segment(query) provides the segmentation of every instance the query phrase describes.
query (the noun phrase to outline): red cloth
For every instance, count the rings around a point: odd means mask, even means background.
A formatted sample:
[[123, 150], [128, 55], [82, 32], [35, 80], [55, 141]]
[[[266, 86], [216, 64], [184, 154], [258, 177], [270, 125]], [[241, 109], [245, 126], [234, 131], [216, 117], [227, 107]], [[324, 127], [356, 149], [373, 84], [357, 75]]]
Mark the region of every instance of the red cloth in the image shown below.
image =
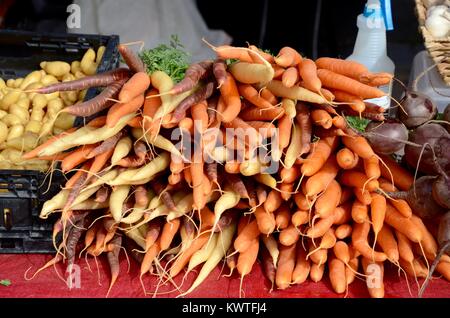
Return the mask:
[[[106, 296], [109, 285], [109, 267], [104, 257], [99, 257], [99, 276], [98, 280], [96, 265], [92, 257], [88, 261], [92, 271], [90, 272], [85, 260], [78, 260], [81, 270], [81, 288], [69, 290], [65, 282], [61, 280], [55, 272], [55, 268], [51, 267], [41, 272], [32, 280], [26, 281], [23, 276], [31, 265], [27, 278], [52, 257], [48, 255], [42, 255], [30, 254], [28, 255], [0, 255], [0, 279], [10, 279], [12, 284], [8, 287], [0, 286], [0, 297], [74, 297], [101, 298]], [[301, 285], [296, 285], [282, 291], [276, 290], [269, 294], [270, 285], [267, 279], [263, 276], [259, 265], [255, 265], [251, 273], [244, 278], [243, 289], [245, 297], [266, 298], [337, 297], [344, 297], [333, 292], [327, 277], [318, 283], [308, 281]], [[220, 268], [216, 268], [209, 276], [189, 297], [239, 297], [239, 278], [236, 273], [230, 278], [220, 277]], [[130, 271], [127, 275], [127, 262], [125, 257], [121, 257], [120, 276], [110, 292], [109, 297], [145, 297], [139, 279], [139, 265], [131, 259]], [[398, 277], [395, 267], [386, 268], [385, 287], [385, 297], [411, 297], [404, 276]], [[450, 298], [450, 283], [442, 279], [433, 279], [430, 283], [424, 297], [441, 297]], [[364, 281], [357, 279], [349, 286], [348, 297], [369, 297]], [[156, 277], [145, 275], [144, 282], [147, 292], [154, 292], [157, 281]], [[183, 291], [188, 289], [196, 275], [193, 271], [188, 276], [182, 287]], [[414, 298], [417, 294], [417, 286], [413, 279], [408, 279]], [[174, 289], [173, 285], [168, 284], [159, 288], [160, 293], [167, 292]], [[65, 264], [57, 264], [56, 268], [62, 277], [64, 274]], [[180, 293], [176, 291], [171, 293], [160, 294], [161, 297], [175, 297]], [[176, 284], [180, 283], [182, 277], [177, 277]], [[229, 271], [225, 269], [225, 274]]]

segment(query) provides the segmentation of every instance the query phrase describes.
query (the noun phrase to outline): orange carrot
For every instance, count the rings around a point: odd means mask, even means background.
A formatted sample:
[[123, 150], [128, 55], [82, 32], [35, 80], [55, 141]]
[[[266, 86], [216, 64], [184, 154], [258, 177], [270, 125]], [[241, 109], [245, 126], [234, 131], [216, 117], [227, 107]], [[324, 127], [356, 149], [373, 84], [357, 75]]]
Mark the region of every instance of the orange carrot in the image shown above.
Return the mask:
[[293, 192], [294, 192], [294, 184], [292, 183], [282, 183], [279, 188], [280, 188], [281, 196], [284, 201], [288, 201], [291, 197]]
[[361, 75], [369, 73], [369, 70], [363, 64], [353, 61], [327, 57], [323, 57], [316, 60], [315, 62], [318, 68], [327, 69], [334, 72], [353, 78], [359, 81]]
[[378, 179], [381, 175], [380, 166], [378, 158], [376, 156], [372, 156], [372, 157], [363, 160], [364, 164], [364, 169], [366, 174], [369, 179]]
[[74, 127], [68, 130], [50, 138], [42, 144], [38, 146], [29, 152], [23, 155], [22, 156], [23, 159], [32, 159], [38, 156], [39, 153], [44, 149], [59, 139], [77, 130], [77, 129], [78, 128]]
[[253, 221], [244, 226], [244, 227], [241, 232], [242, 233], [239, 233], [234, 242], [234, 249], [240, 253], [242, 253], [249, 249], [252, 244], [253, 240], [255, 240], [260, 234], [260, 232], [258, 226], [257, 220], [253, 220]]
[[377, 241], [383, 251], [387, 256], [388, 260], [394, 263], [394, 264], [398, 262], [399, 260], [399, 250], [398, 246], [391, 229], [388, 225], [384, 224], [379, 232]]
[[365, 257], [369, 259], [373, 259], [374, 261], [381, 262], [385, 261], [387, 258], [386, 254], [373, 250], [369, 245], [368, 239], [368, 235], [370, 230], [370, 225], [367, 221], [363, 223], [355, 223], [353, 228], [352, 237], [352, 243], [355, 250], [361, 253]]
[[352, 170], [345, 170], [341, 175], [340, 179], [340, 183], [346, 186], [360, 188], [360, 189], [364, 189], [370, 191], [374, 191], [379, 188], [379, 184], [377, 180], [369, 180], [365, 174], [358, 171]]
[[279, 237], [279, 241], [282, 245], [287, 246], [294, 244], [299, 240], [300, 236], [298, 229], [292, 224], [286, 228], [281, 231]]
[[347, 148], [343, 148], [337, 152], [336, 157], [338, 165], [343, 169], [347, 170], [352, 169], [356, 166], [359, 160], [359, 159], [358, 155]]
[[138, 110], [143, 104], [145, 99], [143, 94], [136, 97], [130, 101], [126, 103], [117, 103], [112, 106], [109, 110], [107, 115], [106, 124], [109, 127], [114, 127], [119, 120], [124, 116], [132, 113]]
[[180, 218], [177, 218], [169, 222], [165, 222], [162, 229], [160, 237], [160, 247], [162, 251], [163, 251], [167, 250], [170, 246], [174, 238], [180, 227]]
[[294, 49], [289, 47], [283, 47], [280, 51], [277, 57], [274, 58], [276, 64], [282, 67], [287, 67], [294, 66], [300, 63], [302, 59], [301, 55]]
[[252, 86], [248, 84], [240, 84], [238, 87], [239, 94], [254, 105], [260, 108], [270, 108], [274, 106], [268, 101], [259, 95], [258, 91]]
[[306, 258], [306, 252], [303, 247], [302, 244], [298, 243], [297, 245], [296, 254], [296, 262], [294, 270], [292, 274], [292, 283], [295, 284], [301, 284], [306, 281], [307, 277], [308, 278], [311, 267], [310, 263]]
[[[389, 199], [389, 203], [395, 207], [402, 215], [408, 218], [412, 216], [412, 210], [407, 201], [400, 199], [391, 199], [387, 198]], [[389, 182], [383, 179], [379, 179], [380, 184], [380, 188], [384, 191], [389, 191], [394, 192], [398, 191], [396, 187], [394, 186]]]
[[275, 281], [278, 289], [285, 289], [289, 287], [292, 280], [293, 272], [295, 267], [296, 255], [296, 245], [292, 244], [291, 246], [280, 246], [280, 254], [278, 262], [278, 266], [276, 272], [276, 277]]
[[288, 67], [283, 73], [282, 78], [282, 82], [284, 86], [289, 87], [289, 88], [294, 86], [298, 80], [299, 75], [297, 69], [294, 67]]
[[206, 244], [209, 238], [210, 234], [205, 232], [193, 240], [191, 244], [184, 251], [178, 258], [176, 258], [171, 267], [169, 272], [172, 277], [175, 277], [186, 265], [189, 261], [192, 255]]
[[372, 196], [371, 209], [371, 217], [372, 225], [375, 236], [375, 243], [377, 240], [377, 236], [383, 226], [386, 213], [386, 200], [384, 196], [376, 193], [374, 193], [370, 196]]
[[308, 179], [305, 186], [306, 191], [306, 195], [309, 197], [316, 195], [325, 190], [328, 185], [334, 180], [337, 175], [339, 168], [335, 156], [331, 155], [319, 171]]
[[333, 256], [329, 262], [328, 261], [329, 269], [329, 276], [332, 287], [336, 293], [340, 294], [345, 292], [347, 285], [345, 272], [346, 274], [345, 267], [346, 269], [344, 262], [334, 257]]
[[354, 193], [356, 197], [361, 203], [366, 205], [370, 205], [372, 201], [372, 197], [369, 191], [360, 189], [361, 188], [354, 188]]
[[296, 181], [300, 176], [300, 171], [298, 167], [298, 166], [295, 165], [290, 168], [282, 167], [280, 171], [280, 173], [281, 181], [287, 183], [292, 183]]
[[[372, 258], [368, 257], [363, 257], [362, 262], [363, 268], [366, 275], [368, 275], [366, 279], [369, 293], [372, 298], [384, 298], [384, 285], [383, 281], [384, 273], [384, 267], [382, 262], [373, 262]], [[379, 275], [374, 275], [375, 267], [379, 273]]]
[[343, 103], [348, 103], [348, 106], [353, 110], [358, 113], [363, 113], [366, 107], [364, 102], [363, 99], [357, 96], [351, 94], [345, 91], [340, 90], [336, 89], [330, 89], [331, 93], [335, 96], [335, 101]]
[[335, 210], [340, 202], [341, 192], [341, 188], [338, 182], [333, 179], [327, 186], [322, 195], [320, 195], [316, 201], [315, 206], [316, 215], [322, 218], [326, 218], [332, 215]]
[[273, 121], [271, 120], [282, 118], [285, 112], [283, 108], [279, 107], [275, 108], [274, 107], [270, 108], [258, 108], [252, 107], [242, 111], [238, 116], [244, 120], [252, 121], [263, 120]]
[[364, 99], [377, 98], [385, 96], [384, 92], [378, 89], [361, 83], [353, 79], [337, 73], [324, 69], [318, 69], [317, 74], [322, 83], [325, 87], [344, 91], [352, 94]]
[[243, 48], [235, 47], [227, 45], [222, 45], [224, 46], [219, 46], [214, 49], [219, 59], [220, 58], [225, 60], [228, 59], [236, 59], [245, 62], [253, 63], [253, 59], [250, 56], [247, 49]]
[[206, 101], [204, 101], [199, 103], [192, 106], [191, 111], [192, 118], [194, 121], [195, 128], [199, 133], [203, 134], [208, 127], [208, 119], [207, 108], [208, 106]]
[[73, 151], [66, 157], [62, 160], [61, 164], [61, 168], [63, 172], [66, 172], [74, 168], [89, 159], [87, 157], [92, 150], [96, 148], [99, 144], [97, 143], [98, 144], [86, 145], [82, 146]]
[[317, 282], [321, 281], [321, 280], [323, 277], [324, 272], [325, 268], [325, 264], [317, 265], [319, 264], [313, 263], [311, 266], [310, 273], [310, 277], [312, 281]]
[[321, 90], [322, 84], [320, 80], [317, 75], [317, 69], [316, 65], [313, 60], [307, 59], [303, 59], [299, 64], [299, 69], [300, 75], [304, 82], [304, 87], [314, 92], [318, 92]]
[[308, 223], [309, 218], [309, 214], [308, 211], [304, 211], [300, 210], [298, 211], [297, 211], [292, 215], [291, 220], [292, 224], [296, 227], [298, 227], [301, 225]]
[[355, 153], [360, 157], [364, 159], [369, 159], [376, 155], [375, 154], [372, 149], [371, 147], [365, 138], [360, 136], [358, 137], [349, 137], [345, 136], [341, 138], [344, 144], [344, 145]]
[[242, 253], [240, 253], [238, 259], [236, 269], [237, 267], [238, 272], [241, 276], [241, 284], [242, 286], [242, 281], [244, 277], [250, 273], [257, 259], [259, 248], [259, 239], [254, 239], [249, 247], [246, 252]]
[[278, 103], [278, 101], [276, 97], [271, 91], [266, 88], [265, 88], [261, 90], [261, 97], [263, 98], [273, 105], [279, 104]]
[[272, 233], [275, 229], [276, 225], [275, 217], [273, 213], [268, 213], [263, 207], [259, 206], [255, 211], [254, 213], [258, 226], [260, 232], [267, 235]]
[[[309, 198], [307, 199], [305, 195], [303, 193], [299, 192], [294, 195], [294, 200], [297, 206], [300, 210], [304, 210], [308, 211], [311, 207], [312, 204], [312, 200], [316, 198]], [[311, 201], [309, 201], [310, 199]]]
[[291, 139], [292, 121], [290, 117], [286, 114], [285, 115], [278, 119], [278, 143], [279, 149], [284, 149], [289, 146]]
[[363, 204], [362, 202], [357, 199], [353, 202], [351, 214], [352, 214], [352, 219], [357, 223], [363, 223], [367, 221], [368, 221], [368, 205]]
[[380, 164], [381, 174], [384, 178], [390, 181], [393, 177], [395, 186], [401, 190], [406, 191], [410, 189], [413, 184], [414, 180], [413, 175], [404, 168], [397, 163], [390, 157], [384, 155], [380, 155], [380, 157], [387, 166], [387, 169], [382, 163]]
[[133, 75], [123, 86], [119, 94], [119, 100], [124, 104], [128, 103], [135, 98], [144, 93], [149, 88], [150, 84], [150, 77], [147, 73], [143, 72], [138, 72]]
[[414, 242], [419, 242], [423, 239], [423, 235], [419, 228], [409, 219], [400, 214], [393, 206], [388, 203], [386, 206], [385, 222], [391, 226], [399, 232], [405, 235], [409, 239]]
[[226, 106], [223, 112], [219, 112], [217, 115], [220, 121], [226, 122], [226, 123], [230, 122], [237, 117], [241, 109], [241, 102], [238, 89], [235, 81], [232, 75], [227, 71], [227, 76], [225, 81], [221, 87], [220, 86], [220, 91], [223, 102]]
[[272, 213], [280, 207], [282, 203], [281, 193], [275, 190], [271, 190], [273, 191], [270, 191], [266, 200], [264, 203], [264, 208], [268, 213]]
[[301, 168], [301, 172], [306, 176], [311, 176], [318, 172], [322, 167], [337, 145], [337, 139], [334, 135], [333, 137], [329, 137], [322, 139], [315, 143], [311, 152], [305, 160]]
[[315, 109], [311, 111], [311, 114], [312, 120], [315, 125], [322, 126], [323, 128], [328, 129], [332, 127], [332, 119], [329, 113], [324, 110], [320, 109]]

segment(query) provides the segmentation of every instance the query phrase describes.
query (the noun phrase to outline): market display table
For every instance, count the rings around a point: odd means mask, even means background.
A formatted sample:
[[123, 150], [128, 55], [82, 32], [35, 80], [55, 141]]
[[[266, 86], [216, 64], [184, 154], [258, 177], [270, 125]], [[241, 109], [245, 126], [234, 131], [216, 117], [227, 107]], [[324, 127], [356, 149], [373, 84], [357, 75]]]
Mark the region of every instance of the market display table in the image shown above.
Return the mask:
[[[100, 257], [98, 263], [98, 271], [94, 260], [90, 257], [87, 264], [84, 260], [79, 260], [77, 264], [80, 265], [80, 288], [69, 289], [65, 281], [65, 265], [61, 264], [51, 267], [40, 273], [32, 280], [24, 280], [24, 273], [31, 267], [27, 277], [31, 276], [35, 271], [49, 260], [53, 256], [36, 254], [20, 255], [6, 255], [0, 255], [0, 279], [7, 279], [11, 280], [11, 285], [7, 287], [0, 285], [0, 297], [68, 297], [101, 298], [106, 296], [109, 285], [109, 268], [105, 257]], [[275, 290], [269, 294], [270, 284], [263, 274], [258, 263], [250, 274], [244, 279], [243, 288], [245, 297], [260, 298], [345, 297], [333, 292], [327, 277], [317, 284], [309, 280], [301, 285], [296, 285], [286, 290]], [[151, 297], [158, 281], [155, 277], [146, 275], [143, 282], [149, 294], [145, 296], [139, 280], [139, 266], [134, 260], [130, 260], [131, 264], [127, 275], [128, 266], [126, 259], [122, 255], [120, 266], [121, 272], [119, 278], [110, 293], [109, 297], [123, 297], [128, 298]], [[219, 267], [188, 297], [239, 297], [239, 278], [236, 272], [231, 278], [221, 277]], [[384, 281], [386, 297], [412, 297], [408, 290], [404, 275], [398, 276], [396, 268], [393, 266], [385, 270], [386, 276]], [[441, 297], [450, 298], [450, 283], [442, 279], [433, 279], [423, 297]], [[349, 286], [347, 298], [369, 297], [364, 281], [358, 279]], [[159, 297], [175, 297], [180, 293], [175, 290], [173, 285], [159, 286]], [[186, 279], [181, 290], [187, 290], [197, 273], [191, 272]], [[417, 296], [417, 286], [414, 280], [410, 278], [409, 283], [413, 297]], [[182, 278], [177, 276], [176, 283], [180, 284]], [[228, 269], [224, 268], [224, 274], [228, 274]], [[424, 280], [419, 280], [420, 284]], [[55, 272], [55, 268], [59, 275]]]

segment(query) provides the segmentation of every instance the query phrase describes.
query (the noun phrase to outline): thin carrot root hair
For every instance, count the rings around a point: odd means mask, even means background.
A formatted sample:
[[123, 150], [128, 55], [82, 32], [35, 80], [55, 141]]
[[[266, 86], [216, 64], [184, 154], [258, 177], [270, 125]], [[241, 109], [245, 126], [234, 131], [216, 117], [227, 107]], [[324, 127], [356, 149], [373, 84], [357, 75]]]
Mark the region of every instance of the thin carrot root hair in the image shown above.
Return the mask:
[[35, 278], [37, 274], [51, 266], [52, 266], [55, 261], [57, 261], [58, 254], [40, 268], [29, 278], [28, 279], [27, 274], [32, 267], [31, 265], [25, 272], [24, 275], [24, 279], [27, 281], [29, 281]]
[[350, 270], [351, 271], [355, 274], [357, 278], [361, 277], [368, 278], [366, 277], [370, 277], [372, 276], [368, 275], [358, 272], [358, 271], [353, 269], [348, 263], [344, 263]]
[[392, 173], [390, 169], [387, 165], [382, 158], [375, 153], [376, 158], [381, 162], [388, 172], [390, 176], [391, 180], [391, 183], [394, 187], [394, 178]]
[[391, 96], [388, 97], [393, 101], [394, 101], [397, 106], [394, 106], [395, 107], [399, 106], [402, 111], [407, 115], [408, 115], [408, 114], [401, 104], [393, 97]]
[[[398, 273], [399, 277], [401, 275], [400, 273], [402, 272], [404, 274], [406, 283], [407, 285], [408, 291], [411, 297], [413, 296], [412, 293], [409, 282], [407, 274], [405, 270], [403, 269], [398, 261], [394, 262], [391, 261], [394, 265], [398, 267]], [[415, 271], [414, 267], [413, 265], [413, 270], [415, 274]]]

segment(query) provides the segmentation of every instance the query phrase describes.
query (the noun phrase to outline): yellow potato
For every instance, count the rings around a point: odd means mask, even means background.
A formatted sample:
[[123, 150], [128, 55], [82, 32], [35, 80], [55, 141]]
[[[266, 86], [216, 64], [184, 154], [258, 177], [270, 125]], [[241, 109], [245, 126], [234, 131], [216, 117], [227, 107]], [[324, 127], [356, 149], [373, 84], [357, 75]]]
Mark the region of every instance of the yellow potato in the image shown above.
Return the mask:
[[75, 120], [75, 116], [72, 115], [67, 113], [61, 113], [57, 118], [54, 124], [55, 129], [56, 128], [59, 128], [65, 130], [72, 128]]
[[3, 152], [8, 151], [6, 155], [5, 156], [7, 155], [7, 159], [12, 163], [15, 164], [19, 164], [24, 161], [22, 158], [22, 152], [16, 149], [10, 148], [8, 148]]
[[30, 118], [30, 115], [29, 110], [21, 107], [17, 107], [16, 105], [13, 105], [10, 109], [9, 111], [11, 115], [16, 115], [19, 119], [20, 117], [21, 124], [26, 125], [28, 122]]
[[26, 132], [21, 136], [16, 138], [10, 139], [6, 143], [8, 147], [16, 149], [22, 151], [27, 151], [27, 152], [35, 148], [37, 143], [38, 135], [31, 132]]
[[1, 77], [0, 80], [0, 89], [4, 89], [2, 88], [6, 87], [6, 83]]
[[48, 121], [44, 122], [39, 133], [40, 136], [48, 136], [52, 132], [53, 126], [54, 124], [52, 120], [46, 120]]
[[62, 129], [57, 127], [53, 127], [53, 135], [58, 135], [65, 131], [65, 129]]
[[[35, 71], [30, 73], [23, 79], [23, 80], [19, 87], [23, 90], [29, 85], [36, 82], [40, 82], [42, 77], [42, 73], [39, 71]], [[17, 82], [17, 80], [15, 81]], [[15, 84], [17, 85], [17, 83]]]
[[40, 72], [41, 72], [41, 76], [42, 78], [48, 74], [44, 71], [46, 70], [41, 69]]
[[78, 79], [82, 78], [86, 76], [82, 71], [78, 71], [74, 74], [76, 78], [77, 79]]
[[64, 106], [63, 100], [61, 98], [57, 98], [48, 102], [47, 107], [47, 113], [53, 113], [54, 115], [61, 110]]
[[45, 113], [43, 109], [37, 108], [33, 108], [30, 118], [32, 120], [38, 121], [41, 122], [43, 120]]
[[94, 50], [90, 48], [84, 55], [81, 61], [80, 65], [83, 72], [87, 75], [93, 75], [96, 73], [97, 65], [95, 62], [96, 55]]
[[76, 79], [75, 77], [72, 73], [68, 73], [66, 74], [62, 77], [62, 81], [64, 82], [68, 81], [72, 81]]
[[25, 91], [30, 91], [27, 93], [27, 97], [31, 100], [37, 95], [39, 95], [36, 93], [31, 91], [42, 87], [43, 87], [42, 83], [38, 82], [36, 82], [29, 85], [25, 88]]
[[0, 169], [4, 170], [8, 170], [12, 168], [12, 165], [8, 162], [3, 160], [1, 161], [0, 162]]
[[0, 122], [0, 143], [3, 143], [6, 139], [8, 135], [8, 129], [7, 125], [2, 122]]
[[[75, 103], [70, 99], [68, 98], [67, 94], [61, 94], [60, 97], [61, 97], [63, 101], [65, 106], [71, 106]], [[61, 93], [63, 93], [62, 91]]]
[[15, 138], [22, 136], [24, 132], [24, 126], [19, 124], [20, 125], [12, 125], [14, 126], [10, 127], [9, 132], [7, 137], [7, 141], [8, 141]]
[[22, 78], [17, 78], [14, 83], [14, 88], [19, 88], [22, 83], [24, 79]]
[[45, 96], [40, 94], [36, 94], [32, 100], [33, 110], [36, 108], [38, 109], [42, 109], [47, 106], [48, 101], [46, 97]]
[[0, 100], [0, 108], [4, 110], [8, 110], [10, 106], [16, 103], [19, 99], [22, 93], [22, 91], [18, 90], [10, 90], [10, 92], [4, 96], [2, 100]]
[[97, 51], [96, 59], [95, 61], [98, 65], [101, 62], [103, 55], [106, 49], [106, 47], [104, 46], [100, 46]]
[[0, 100], [3, 99], [4, 95], [5, 95], [1, 89], [0, 91]]
[[18, 125], [22, 124], [22, 120], [17, 115], [13, 114], [8, 114], [2, 118], [1, 121], [9, 127], [16, 125]]
[[46, 72], [47, 73], [53, 75], [58, 78], [61, 77], [70, 72], [71, 67], [69, 63], [58, 61], [54, 61], [50, 62], [41, 62], [40, 64], [41, 68], [45, 70]]
[[40, 121], [32, 120], [30, 120], [27, 124], [25, 128], [25, 131], [37, 134], [40, 132], [42, 124]]
[[74, 74], [79, 71], [81, 71], [81, 65], [80, 61], [73, 61], [71, 64], [71, 73]]
[[80, 91], [78, 96], [78, 100], [81, 101], [83, 101], [85, 98], [87, 91], [87, 89]]
[[66, 100], [71, 102], [72, 104], [78, 101], [78, 92], [76, 91], [68, 91], [64, 92], [60, 92], [60, 95], [63, 100]]
[[57, 78], [55, 76], [47, 74], [48, 75], [43, 76], [40, 82], [45, 86], [59, 82]]
[[7, 87], [12, 88], [14, 88], [14, 84], [15, 80], [13, 79], [8, 79], [6, 83]]
[[8, 112], [1, 110], [0, 111], [0, 120], [5, 117], [8, 113]]
[[19, 107], [26, 109], [28, 109], [30, 105], [30, 100], [26, 97], [27, 98], [22, 98], [17, 101], [16, 104]]

